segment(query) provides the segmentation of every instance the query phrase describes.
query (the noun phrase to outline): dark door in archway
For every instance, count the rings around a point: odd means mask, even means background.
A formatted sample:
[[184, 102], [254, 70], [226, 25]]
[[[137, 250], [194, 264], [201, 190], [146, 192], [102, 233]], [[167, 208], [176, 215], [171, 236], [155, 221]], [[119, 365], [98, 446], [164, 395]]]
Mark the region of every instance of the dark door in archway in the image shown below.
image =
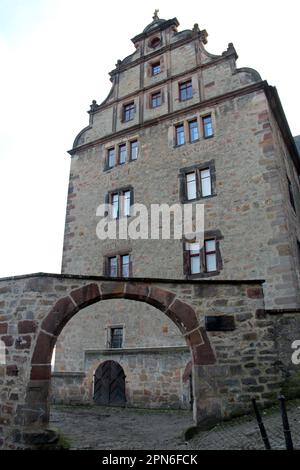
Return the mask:
[[100, 405], [104, 405], [119, 406], [125, 405], [126, 401], [125, 390], [125, 375], [123, 369], [117, 362], [113, 361], [106, 361], [99, 366], [96, 371], [94, 377], [94, 394], [93, 398], [96, 404]]

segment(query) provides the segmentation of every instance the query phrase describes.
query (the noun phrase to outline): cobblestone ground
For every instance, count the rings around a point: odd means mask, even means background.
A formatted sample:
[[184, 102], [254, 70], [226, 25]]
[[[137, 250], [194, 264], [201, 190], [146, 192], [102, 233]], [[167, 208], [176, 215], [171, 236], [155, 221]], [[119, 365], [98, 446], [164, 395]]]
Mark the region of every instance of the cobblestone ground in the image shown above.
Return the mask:
[[[53, 406], [50, 423], [52, 428], [59, 429], [71, 444], [71, 449], [104, 449], [109, 450], [124, 449], [128, 450], [147, 449], [158, 449], [162, 450], [177, 449], [197, 450], [212, 449], [264, 449], [255, 418], [250, 416], [235, 419], [218, 425], [209, 431], [202, 432], [186, 443], [184, 439], [184, 430], [193, 425], [191, 412], [179, 410], [146, 410], [89, 406]], [[284, 444], [281, 417], [278, 405], [262, 413], [264, 423], [273, 449], [284, 449]], [[300, 449], [300, 400], [288, 403], [288, 415], [295, 448]]]

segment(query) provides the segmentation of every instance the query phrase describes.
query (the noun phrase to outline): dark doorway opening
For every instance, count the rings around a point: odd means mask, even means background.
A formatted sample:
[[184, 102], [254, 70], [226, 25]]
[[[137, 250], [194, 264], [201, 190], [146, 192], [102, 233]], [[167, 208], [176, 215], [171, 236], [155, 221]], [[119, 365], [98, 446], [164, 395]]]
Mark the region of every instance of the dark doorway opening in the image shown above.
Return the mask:
[[125, 385], [125, 376], [123, 368], [117, 362], [108, 360], [101, 364], [96, 370], [94, 377], [94, 393], [93, 400], [97, 405], [125, 406], [126, 402]]

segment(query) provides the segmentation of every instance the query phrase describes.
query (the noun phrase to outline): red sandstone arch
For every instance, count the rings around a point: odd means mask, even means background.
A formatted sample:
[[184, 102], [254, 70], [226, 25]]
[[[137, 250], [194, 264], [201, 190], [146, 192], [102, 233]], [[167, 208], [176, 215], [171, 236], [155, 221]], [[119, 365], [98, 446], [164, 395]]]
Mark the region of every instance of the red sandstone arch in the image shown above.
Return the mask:
[[195, 311], [191, 306], [177, 298], [175, 293], [145, 282], [119, 281], [104, 281], [98, 284], [92, 283], [71, 291], [69, 295], [58, 300], [42, 323], [39, 331], [31, 361], [31, 371], [24, 412], [24, 424], [35, 424], [48, 423], [49, 415], [48, 395], [51, 376], [51, 359], [54, 346], [59, 335], [66, 324], [80, 310], [102, 300], [122, 298], [145, 302], [159, 309], [171, 319], [185, 336], [191, 351], [193, 365], [206, 365], [216, 363], [215, 356], [205, 330], [199, 326]]

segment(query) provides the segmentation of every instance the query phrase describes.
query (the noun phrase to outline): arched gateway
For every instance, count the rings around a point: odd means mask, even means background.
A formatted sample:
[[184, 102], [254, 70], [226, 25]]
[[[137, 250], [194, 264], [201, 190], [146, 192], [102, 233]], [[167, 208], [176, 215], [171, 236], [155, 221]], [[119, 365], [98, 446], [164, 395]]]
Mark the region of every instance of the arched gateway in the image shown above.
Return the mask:
[[[223, 418], [249, 409], [248, 388], [246, 377], [255, 360], [249, 356], [249, 342], [255, 340], [264, 344], [267, 340], [271, 351], [274, 347], [272, 338], [268, 339], [266, 322], [257, 315], [263, 311], [264, 303], [261, 281], [204, 281], [130, 278], [125, 279], [72, 275], [40, 274], [0, 279], [0, 339], [5, 345], [5, 364], [0, 365], [0, 372], [4, 378], [6, 397], [1, 405], [0, 447], [14, 448], [33, 446], [30, 436], [35, 428], [34, 440], [36, 445], [36, 434], [47, 427], [49, 420], [49, 395], [51, 380], [51, 360], [53, 349], [61, 332], [70, 319], [87, 306], [109, 299], [129, 299], [150, 304], [169, 317], [176, 325], [188, 344], [191, 354], [191, 366], [194, 423], [216, 422]], [[214, 332], [215, 325], [227, 325], [229, 320], [230, 328], [209, 335], [214, 344], [212, 348], [206, 329]], [[265, 374], [270, 365], [258, 359], [255, 364]], [[206, 322], [214, 317], [209, 315], [218, 315], [220, 322]]]

